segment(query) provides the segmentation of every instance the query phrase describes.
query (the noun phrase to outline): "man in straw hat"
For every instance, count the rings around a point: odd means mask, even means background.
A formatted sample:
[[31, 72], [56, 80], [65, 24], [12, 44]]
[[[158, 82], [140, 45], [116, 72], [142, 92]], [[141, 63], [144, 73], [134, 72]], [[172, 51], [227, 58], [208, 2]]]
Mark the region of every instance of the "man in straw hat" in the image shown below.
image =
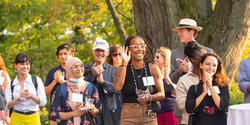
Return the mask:
[[[195, 20], [187, 18], [183, 18], [185, 19], [181, 19], [178, 25], [174, 28], [173, 27], [173, 31], [176, 31], [178, 34], [180, 41], [183, 45], [183, 46], [177, 48], [172, 51], [171, 58], [171, 70], [170, 77], [173, 83], [177, 84], [178, 81], [180, 77], [184, 75], [186, 73], [191, 71], [192, 69], [192, 65], [187, 59], [184, 53], [184, 47], [187, 43], [191, 41], [195, 41], [196, 43], [195, 39], [198, 34], [198, 32], [202, 30], [202, 27], [198, 26]], [[178, 125], [181, 124], [181, 117], [182, 111], [175, 106], [175, 112], [174, 112], [176, 116], [178, 121]], [[208, 48], [204, 46], [200, 45], [203, 48], [208, 52], [212, 52], [212, 49]]]

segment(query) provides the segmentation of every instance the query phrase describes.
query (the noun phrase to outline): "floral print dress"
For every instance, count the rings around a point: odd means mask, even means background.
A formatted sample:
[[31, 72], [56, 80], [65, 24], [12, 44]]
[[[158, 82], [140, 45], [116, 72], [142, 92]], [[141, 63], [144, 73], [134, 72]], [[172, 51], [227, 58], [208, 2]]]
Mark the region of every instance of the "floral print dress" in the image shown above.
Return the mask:
[[[65, 120], [60, 119], [59, 111], [60, 112], [71, 112], [72, 110], [69, 104], [69, 98], [67, 88], [67, 84], [65, 83], [57, 87], [57, 88], [53, 97], [52, 98], [51, 110], [52, 110], [50, 114], [49, 114], [52, 120], [57, 122], [58, 124], [63, 125], [74, 125], [74, 123], [73, 116], [71, 119]], [[80, 94], [83, 94], [83, 104], [85, 104], [85, 98], [86, 96], [90, 97], [94, 99], [94, 104], [96, 108], [100, 108], [100, 102], [98, 94], [98, 91], [94, 85], [90, 83], [85, 81], [87, 83], [86, 85]], [[96, 124], [95, 121], [95, 117], [90, 113], [86, 113], [81, 116], [81, 125], [91, 125]]]

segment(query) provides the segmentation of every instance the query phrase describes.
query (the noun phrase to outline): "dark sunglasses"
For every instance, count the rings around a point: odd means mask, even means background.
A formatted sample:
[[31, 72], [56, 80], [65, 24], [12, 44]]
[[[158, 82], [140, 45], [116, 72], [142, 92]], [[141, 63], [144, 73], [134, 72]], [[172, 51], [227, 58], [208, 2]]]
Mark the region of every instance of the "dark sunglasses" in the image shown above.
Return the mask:
[[112, 54], [113, 57], [117, 57], [118, 55], [121, 56], [121, 53], [116, 53]]

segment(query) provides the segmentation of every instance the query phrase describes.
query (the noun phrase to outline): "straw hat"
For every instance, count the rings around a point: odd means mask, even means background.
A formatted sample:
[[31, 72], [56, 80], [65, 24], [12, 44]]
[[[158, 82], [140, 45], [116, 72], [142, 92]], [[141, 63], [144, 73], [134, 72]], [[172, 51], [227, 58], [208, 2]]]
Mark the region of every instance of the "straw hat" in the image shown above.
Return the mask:
[[198, 26], [197, 25], [196, 21], [192, 19], [186, 18], [182, 19], [181, 19], [178, 25], [176, 26], [178, 27], [173, 28], [173, 31], [177, 31], [183, 28], [189, 28], [199, 31], [203, 30], [202, 29], [202, 27]]

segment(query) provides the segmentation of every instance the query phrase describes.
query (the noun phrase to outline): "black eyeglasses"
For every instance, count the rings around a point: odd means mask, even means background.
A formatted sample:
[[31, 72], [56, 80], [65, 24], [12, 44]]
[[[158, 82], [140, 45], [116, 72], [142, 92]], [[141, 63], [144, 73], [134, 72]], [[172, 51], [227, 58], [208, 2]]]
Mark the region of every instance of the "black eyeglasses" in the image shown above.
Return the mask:
[[112, 55], [113, 57], [117, 57], [118, 55], [121, 56], [121, 53], [113, 53]]

